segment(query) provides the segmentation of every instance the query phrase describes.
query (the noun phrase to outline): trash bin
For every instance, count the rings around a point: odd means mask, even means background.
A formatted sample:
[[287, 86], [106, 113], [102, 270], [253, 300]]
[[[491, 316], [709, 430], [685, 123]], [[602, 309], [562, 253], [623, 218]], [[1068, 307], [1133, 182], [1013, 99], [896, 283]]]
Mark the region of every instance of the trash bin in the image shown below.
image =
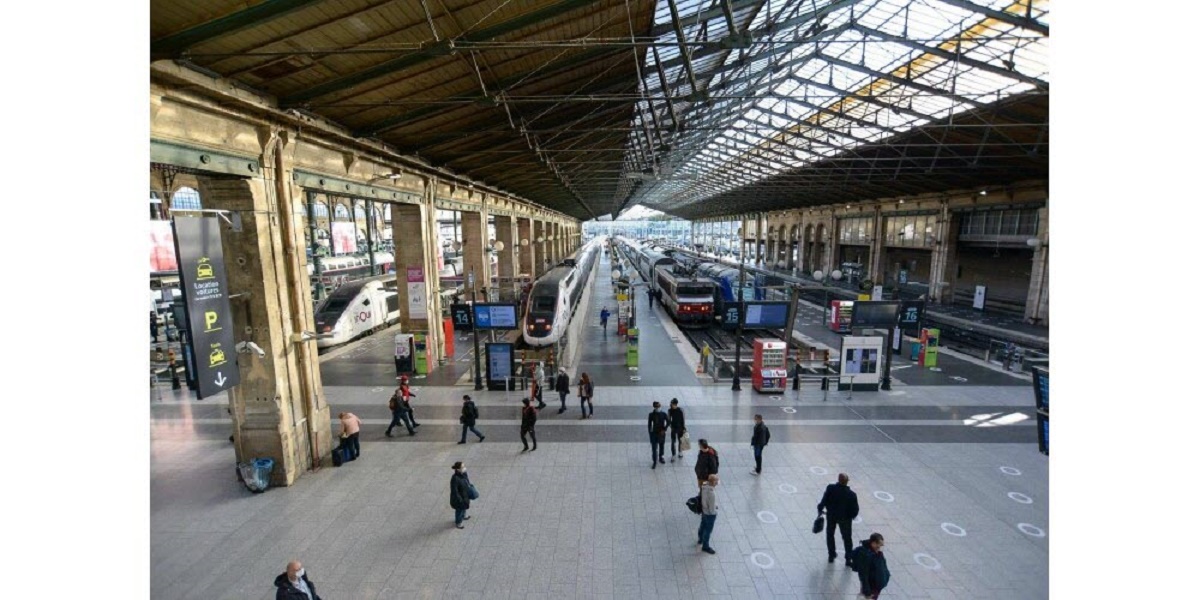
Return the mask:
[[273, 470], [274, 460], [270, 458], [256, 458], [249, 462], [239, 463], [239, 472], [241, 480], [251, 492], [258, 493], [264, 492], [270, 486], [270, 477]]

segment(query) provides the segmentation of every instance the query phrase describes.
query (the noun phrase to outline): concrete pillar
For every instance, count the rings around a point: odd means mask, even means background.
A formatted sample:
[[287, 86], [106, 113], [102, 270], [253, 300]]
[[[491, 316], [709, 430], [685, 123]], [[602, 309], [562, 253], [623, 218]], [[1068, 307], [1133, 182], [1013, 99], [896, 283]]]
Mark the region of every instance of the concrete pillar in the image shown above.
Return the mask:
[[532, 220], [527, 217], [517, 218], [517, 227], [518, 243], [524, 241], [519, 250], [519, 273], [523, 276], [533, 277], [535, 264], [534, 259], [535, 237], [533, 233]]
[[516, 220], [509, 216], [495, 215], [494, 222], [497, 242], [503, 244], [503, 248], [498, 254], [498, 271], [499, 285], [502, 290], [517, 292], [520, 288], [516, 285], [517, 261], [517, 255], [514, 242], [519, 239], [516, 234], [517, 230]]
[[547, 259], [544, 241], [537, 241], [543, 239], [545, 235], [545, 224], [537, 219], [532, 221], [532, 237], [530, 241], [531, 257], [533, 268], [532, 277], [535, 279], [541, 276], [546, 270], [545, 262]]
[[485, 301], [487, 291], [491, 284], [490, 263], [487, 251], [487, 216], [485, 212], [460, 211], [461, 216], [463, 243], [464, 290], [468, 296], [472, 293], [472, 289], [467, 279], [470, 273], [474, 272], [475, 290], [478, 294], [477, 301]]
[[1048, 325], [1049, 292], [1048, 287], [1049, 253], [1048, 243], [1049, 239], [1048, 204], [1039, 210], [1038, 233], [1036, 237], [1038, 244], [1034, 249], [1032, 260], [1031, 276], [1024, 317], [1026, 322], [1044, 325]]
[[957, 229], [958, 221], [950, 211], [947, 203], [943, 201], [941, 211], [935, 230], [935, 244], [931, 258], [930, 285], [928, 300], [932, 303], [947, 303], [952, 302], [952, 279], [956, 279], [956, 261]]
[[436, 365], [444, 353], [444, 344], [441, 324], [440, 289], [434, 244], [439, 244], [436, 233], [436, 210], [427, 205], [393, 204], [391, 208], [393, 239], [395, 243], [395, 261], [401, 328], [406, 333], [426, 333], [430, 365]]
[[884, 223], [885, 219], [879, 206], [874, 208], [873, 228], [866, 277], [878, 284], [883, 283], [883, 266], [885, 243], [885, 232]]
[[[242, 381], [227, 393], [233, 422], [235, 451], [238, 462], [257, 457], [272, 457], [278, 462], [271, 482], [288, 486], [332, 449], [329, 409], [323, 398], [315, 346], [301, 350], [291, 337], [314, 326], [306, 272], [302, 278], [288, 272], [290, 260], [292, 269], [303, 266], [297, 258], [305, 256], [299, 219], [301, 213], [284, 209], [292, 204], [289, 185], [267, 179], [239, 179], [199, 177], [199, 185], [205, 208], [229, 210], [240, 217], [240, 231], [222, 224], [222, 239], [235, 340], [252, 341], [265, 352], [265, 357], [249, 354], [236, 356]], [[275, 150], [262, 164], [275, 165]]]

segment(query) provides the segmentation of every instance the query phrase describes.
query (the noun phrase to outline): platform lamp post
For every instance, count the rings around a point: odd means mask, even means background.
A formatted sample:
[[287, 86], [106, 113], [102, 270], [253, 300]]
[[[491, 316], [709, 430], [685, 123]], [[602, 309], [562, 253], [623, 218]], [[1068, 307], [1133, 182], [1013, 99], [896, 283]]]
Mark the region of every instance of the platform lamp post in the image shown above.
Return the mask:
[[735, 359], [734, 370], [731, 391], [741, 391], [740, 374], [740, 351], [743, 332], [745, 306], [744, 305], [744, 296], [745, 264], [739, 262], [739, 274], [738, 297], [739, 301], [738, 314], [738, 318], [735, 343]]
[[478, 391], [483, 389], [480, 360], [478, 331], [476, 325], [474, 315], [478, 301], [474, 268], [473, 265], [468, 276], [469, 281], [472, 291], [472, 316], [471, 320], [474, 345], [474, 367], [475, 371], [474, 384], [474, 389]]

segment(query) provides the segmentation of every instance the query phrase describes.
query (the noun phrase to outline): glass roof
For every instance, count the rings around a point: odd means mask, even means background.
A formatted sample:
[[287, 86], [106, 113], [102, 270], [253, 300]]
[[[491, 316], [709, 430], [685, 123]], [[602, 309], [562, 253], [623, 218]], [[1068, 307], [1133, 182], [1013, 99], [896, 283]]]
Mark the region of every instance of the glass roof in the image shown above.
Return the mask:
[[[733, 24], [721, 7], [726, 0], [675, 0], [681, 28], [676, 30], [669, 0], [661, 0], [656, 7], [654, 50], [646, 52], [642, 72], [645, 95], [636, 108], [619, 197], [629, 197], [627, 205], [642, 204], [668, 210], [793, 171], [834, 156], [846, 156], [859, 146], [877, 142], [915, 128], [1016, 94], [1049, 93], [1048, 48], [1048, 1], [1039, 0], [729, 0]], [[650, 128], [658, 134], [651, 141], [644, 132]]]

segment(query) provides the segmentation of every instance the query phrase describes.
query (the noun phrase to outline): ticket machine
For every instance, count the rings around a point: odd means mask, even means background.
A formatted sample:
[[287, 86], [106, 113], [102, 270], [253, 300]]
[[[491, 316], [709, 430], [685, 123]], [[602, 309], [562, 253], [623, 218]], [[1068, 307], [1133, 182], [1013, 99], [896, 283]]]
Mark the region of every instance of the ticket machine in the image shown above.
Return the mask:
[[754, 339], [752, 381], [754, 389], [761, 393], [782, 393], [786, 388], [787, 377], [786, 360], [787, 344], [782, 341], [774, 341], [763, 339]]

